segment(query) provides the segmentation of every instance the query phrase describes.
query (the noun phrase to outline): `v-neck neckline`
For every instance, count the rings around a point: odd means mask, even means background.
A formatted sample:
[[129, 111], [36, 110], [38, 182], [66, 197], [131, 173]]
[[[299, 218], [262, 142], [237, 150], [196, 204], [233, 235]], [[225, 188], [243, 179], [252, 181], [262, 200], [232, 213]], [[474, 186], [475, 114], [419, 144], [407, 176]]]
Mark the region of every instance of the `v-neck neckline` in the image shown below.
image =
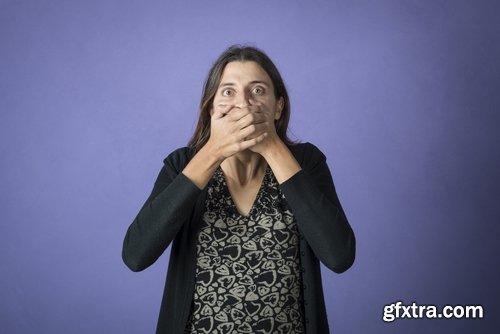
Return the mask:
[[256, 209], [258, 204], [260, 201], [265, 186], [268, 181], [270, 170], [269, 164], [265, 170], [261, 183], [257, 192], [254, 199], [250, 209], [247, 215], [241, 213], [236, 204], [229, 190], [227, 183], [225, 174], [220, 166], [218, 168], [218, 172], [222, 181], [223, 187], [223, 191], [224, 195], [227, 199], [227, 202], [235, 214], [245, 219], [250, 218]]

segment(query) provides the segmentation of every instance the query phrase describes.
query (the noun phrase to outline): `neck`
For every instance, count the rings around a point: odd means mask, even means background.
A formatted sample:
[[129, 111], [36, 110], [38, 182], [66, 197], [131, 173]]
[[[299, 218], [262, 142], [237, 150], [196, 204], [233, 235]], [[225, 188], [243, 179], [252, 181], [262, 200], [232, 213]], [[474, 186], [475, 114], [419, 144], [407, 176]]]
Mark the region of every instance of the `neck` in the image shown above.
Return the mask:
[[265, 172], [267, 165], [266, 160], [259, 154], [249, 150], [245, 150], [234, 155], [224, 160], [221, 164], [222, 169], [227, 178], [231, 179], [231, 181], [236, 182], [241, 185], [245, 185], [253, 180], [260, 178]]

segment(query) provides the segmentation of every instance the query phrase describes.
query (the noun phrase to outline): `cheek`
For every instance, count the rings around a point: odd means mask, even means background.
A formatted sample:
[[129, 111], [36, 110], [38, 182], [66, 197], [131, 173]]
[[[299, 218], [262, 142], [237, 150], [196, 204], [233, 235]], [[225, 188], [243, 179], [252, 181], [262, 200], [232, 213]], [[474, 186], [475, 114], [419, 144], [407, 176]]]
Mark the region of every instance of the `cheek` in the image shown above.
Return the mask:
[[225, 102], [224, 99], [219, 98], [221, 97], [215, 97], [213, 100], [212, 104], [212, 108], [215, 108], [216, 106]]
[[272, 109], [273, 109], [276, 104], [276, 103], [275, 99], [271, 96], [253, 96], [251, 99], [259, 104], [265, 105], [267, 108]]
[[222, 103], [222, 104], [226, 104], [230, 103], [233, 99], [232, 97], [216, 96], [213, 101], [213, 106], [215, 106]]

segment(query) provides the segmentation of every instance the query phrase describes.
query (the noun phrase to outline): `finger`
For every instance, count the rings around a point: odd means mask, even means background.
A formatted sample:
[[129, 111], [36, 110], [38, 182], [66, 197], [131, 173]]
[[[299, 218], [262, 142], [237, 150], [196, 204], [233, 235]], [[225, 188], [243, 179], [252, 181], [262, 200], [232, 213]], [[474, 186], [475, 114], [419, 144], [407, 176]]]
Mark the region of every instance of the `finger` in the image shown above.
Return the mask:
[[249, 114], [249, 111], [245, 109], [243, 109], [239, 107], [234, 107], [229, 114], [229, 120], [236, 122], [242, 118], [246, 115]]
[[222, 113], [225, 114], [229, 113], [232, 108], [234, 108], [234, 106], [229, 104], [219, 104], [215, 107]]
[[238, 134], [237, 138], [240, 140], [244, 140], [249, 139], [260, 136], [262, 133], [266, 132], [267, 126], [268, 126], [266, 122], [261, 123], [257, 124], [252, 124], [241, 130]]
[[250, 99], [251, 100], [249, 100], [252, 106], [252, 107], [256, 108], [262, 112], [267, 113], [271, 112], [270, 111], [270, 109], [265, 106], [265, 105], [258, 101]]
[[249, 106], [238, 107], [240, 106], [235, 106], [234, 108], [235, 110], [233, 114], [234, 118], [234, 120], [237, 120], [243, 116], [241, 115], [244, 115], [250, 113], [258, 112], [260, 111], [260, 107], [258, 106], [253, 106], [247, 105]]
[[240, 107], [240, 109], [245, 110], [249, 112], [256, 112], [260, 111], [261, 107], [262, 106], [256, 105], [246, 105], [248, 106]]
[[260, 143], [269, 135], [267, 134], [269, 133], [265, 132], [264, 133], [254, 138], [246, 140], [240, 143], [240, 149], [243, 150], [247, 149]]
[[240, 152], [258, 144], [264, 140], [268, 135], [268, 133], [266, 132], [254, 138], [249, 139], [236, 143], [233, 144], [233, 150], [235, 152], [230, 155]]
[[263, 113], [259, 111], [254, 113], [249, 113], [244, 116], [236, 122], [236, 126], [242, 129], [252, 124], [256, 124], [261, 123], [266, 121], [266, 115]]
[[221, 104], [217, 104], [219, 105], [215, 106], [214, 113], [213, 113], [216, 119], [224, 117], [230, 111], [233, 106], [231, 105]]

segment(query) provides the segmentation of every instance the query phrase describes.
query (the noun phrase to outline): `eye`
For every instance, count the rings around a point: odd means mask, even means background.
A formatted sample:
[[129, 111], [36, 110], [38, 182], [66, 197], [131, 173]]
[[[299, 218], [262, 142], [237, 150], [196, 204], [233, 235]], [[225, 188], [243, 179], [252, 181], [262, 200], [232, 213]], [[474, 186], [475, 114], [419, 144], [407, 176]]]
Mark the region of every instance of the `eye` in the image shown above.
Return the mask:
[[228, 89], [224, 89], [222, 92], [222, 95], [226, 97], [229, 97], [233, 95], [233, 91], [231, 89], [227, 88]]
[[264, 94], [265, 91], [263, 87], [259, 86], [255, 86], [257, 87], [253, 88], [252, 93], [256, 95], [260, 95]]

